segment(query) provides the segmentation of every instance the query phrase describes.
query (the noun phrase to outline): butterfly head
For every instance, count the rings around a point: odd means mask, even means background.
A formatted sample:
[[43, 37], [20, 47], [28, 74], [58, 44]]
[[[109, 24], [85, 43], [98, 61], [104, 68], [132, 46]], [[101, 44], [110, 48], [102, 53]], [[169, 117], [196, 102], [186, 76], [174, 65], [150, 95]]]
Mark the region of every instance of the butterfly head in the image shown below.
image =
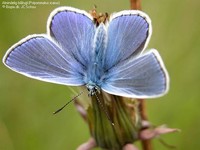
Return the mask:
[[92, 83], [89, 82], [86, 86], [87, 89], [89, 93], [88, 94], [89, 96], [93, 96], [94, 94], [98, 92], [99, 93], [100, 93], [100, 89], [99, 86], [98, 86], [94, 83], [90, 82]]

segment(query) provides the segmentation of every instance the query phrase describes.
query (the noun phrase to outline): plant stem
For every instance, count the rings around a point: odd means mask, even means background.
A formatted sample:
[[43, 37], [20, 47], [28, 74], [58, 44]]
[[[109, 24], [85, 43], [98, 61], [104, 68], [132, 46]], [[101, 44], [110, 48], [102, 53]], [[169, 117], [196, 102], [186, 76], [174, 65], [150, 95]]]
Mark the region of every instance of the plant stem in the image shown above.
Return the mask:
[[130, 0], [131, 9], [141, 10], [141, 0]]
[[[144, 99], [140, 99], [139, 102], [140, 102], [139, 107], [139, 108], [141, 115], [142, 120], [143, 120], [147, 121], [148, 119], [146, 111], [145, 103]], [[131, 9], [141, 10], [141, 0], [130, 0], [130, 5]], [[144, 150], [153, 150], [151, 140], [143, 140], [141, 141], [143, 149]]]

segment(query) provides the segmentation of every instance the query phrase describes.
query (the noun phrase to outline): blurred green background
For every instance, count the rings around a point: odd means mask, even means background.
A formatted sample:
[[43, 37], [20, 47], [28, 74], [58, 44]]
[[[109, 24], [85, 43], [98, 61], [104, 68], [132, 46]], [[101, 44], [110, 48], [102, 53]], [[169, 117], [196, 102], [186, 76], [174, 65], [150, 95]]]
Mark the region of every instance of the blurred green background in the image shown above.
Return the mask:
[[[151, 17], [153, 25], [153, 34], [150, 43], [148, 47], [158, 49], [164, 61], [170, 75], [171, 82], [169, 94], [161, 98], [147, 101], [148, 116], [151, 122], [156, 125], [166, 124], [170, 127], [182, 129], [180, 133], [175, 133], [161, 136], [167, 143], [177, 146], [177, 150], [196, 150], [200, 148], [200, 144], [199, 140], [200, 136], [200, 87], [200, 13], [200, 0], [142, 0], [142, 9]], [[73, 97], [74, 93], [70, 92], [69, 87], [39, 81], [27, 78], [10, 70], [0, 63], [0, 150], [74, 150], [77, 146], [89, 139], [89, 132], [88, 128], [75, 109], [73, 105], [69, 105], [67, 108], [57, 115], [53, 117], [52, 112]], [[95, 4], [99, 12], [106, 12], [110, 13], [130, 8], [128, 0], [82, 0], [52, 0], [60, 3], [60, 5], [38, 5], [33, 9], [8, 9], [4, 8], [1, 0], [0, 9], [0, 58], [2, 58], [8, 48], [24, 37], [30, 34], [46, 32], [46, 22], [50, 12], [56, 7], [66, 5], [75, 7], [87, 10], [91, 10]], [[163, 150], [168, 149], [155, 139], [153, 143], [155, 150]]]

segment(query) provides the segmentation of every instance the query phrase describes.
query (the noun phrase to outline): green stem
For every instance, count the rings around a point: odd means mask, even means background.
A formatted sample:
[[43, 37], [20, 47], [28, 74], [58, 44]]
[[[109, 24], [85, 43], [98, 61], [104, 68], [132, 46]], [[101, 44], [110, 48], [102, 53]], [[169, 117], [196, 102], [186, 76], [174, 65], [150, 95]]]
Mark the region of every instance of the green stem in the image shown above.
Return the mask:
[[[101, 90], [101, 94], [97, 94], [97, 95], [102, 106], [99, 103], [96, 97], [94, 96], [91, 97], [92, 108], [89, 108], [88, 110], [90, 129], [92, 136], [95, 138], [97, 145], [101, 147], [101, 148], [117, 150], [121, 150], [124, 145], [128, 143], [131, 143], [138, 139], [138, 135], [141, 125], [140, 119], [135, 119], [139, 116], [136, 106], [137, 108], [136, 103], [130, 103], [130, 99], [124, 99], [121, 97], [108, 94], [107, 94], [102, 91]], [[112, 124], [106, 115], [107, 112], [109, 116], [114, 123], [114, 125], [112, 125]], [[129, 107], [130, 104], [133, 107]]]

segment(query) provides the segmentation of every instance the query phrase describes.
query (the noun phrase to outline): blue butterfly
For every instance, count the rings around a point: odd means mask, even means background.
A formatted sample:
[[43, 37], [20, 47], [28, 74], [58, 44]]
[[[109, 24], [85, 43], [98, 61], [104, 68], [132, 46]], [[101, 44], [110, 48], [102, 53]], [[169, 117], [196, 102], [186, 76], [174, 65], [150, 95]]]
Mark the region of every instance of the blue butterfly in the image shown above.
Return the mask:
[[14, 45], [8, 50], [3, 59], [4, 64], [12, 70], [31, 78], [54, 83], [72, 86], [80, 86], [85, 85], [87, 88], [91, 97], [93, 95], [98, 91], [102, 90], [110, 94], [127, 97], [136, 98], [151, 98], [161, 96], [168, 92], [169, 82], [169, 78], [163, 62], [158, 52], [154, 48], [143, 54], [143, 51], [149, 42], [152, 31], [151, 20], [145, 13], [137, 10], [126, 10], [113, 14], [106, 23], [102, 23], [98, 26], [95, 25], [93, 17], [85, 11], [70, 7], [59, 7], [52, 12], [48, 20], [47, 27], [47, 34], [40, 34], [30, 35], [20, 41]]

